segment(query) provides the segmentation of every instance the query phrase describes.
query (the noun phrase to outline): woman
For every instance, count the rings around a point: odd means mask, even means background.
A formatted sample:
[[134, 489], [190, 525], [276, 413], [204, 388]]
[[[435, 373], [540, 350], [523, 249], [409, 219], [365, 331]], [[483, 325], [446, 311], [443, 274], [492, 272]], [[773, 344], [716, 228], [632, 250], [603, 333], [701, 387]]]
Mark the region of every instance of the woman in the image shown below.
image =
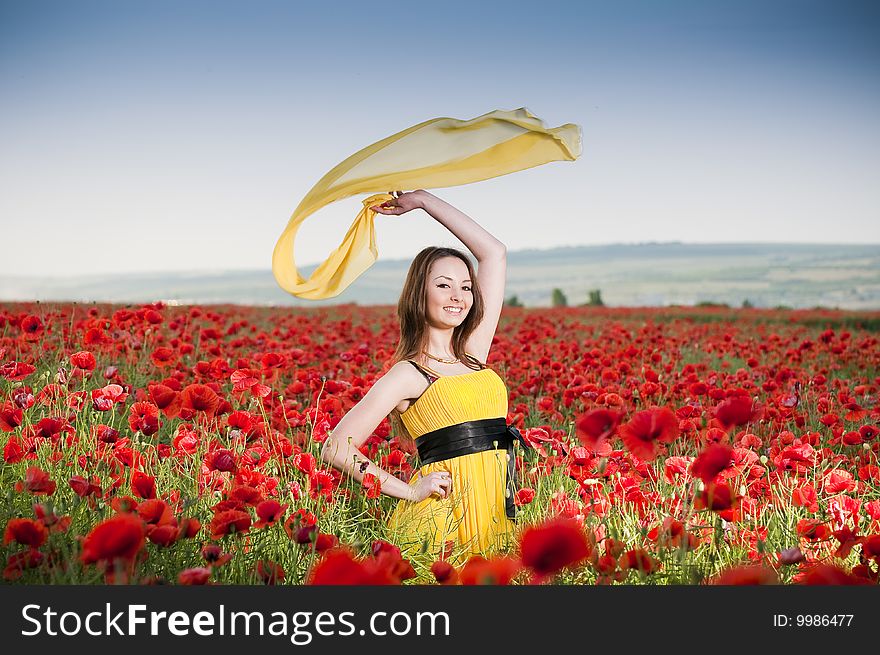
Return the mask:
[[[459, 563], [472, 554], [485, 553], [504, 545], [513, 528], [509, 468], [512, 462], [512, 431], [506, 427], [507, 392], [502, 378], [485, 366], [503, 305], [506, 273], [506, 247], [466, 215], [430, 193], [421, 190], [408, 193], [397, 192], [392, 200], [372, 208], [379, 213], [398, 216], [419, 207], [445, 226], [469, 248], [479, 263], [476, 273], [467, 257], [456, 249], [428, 247], [419, 253], [411, 264], [398, 306], [401, 337], [394, 359], [398, 360], [339, 422], [323, 446], [322, 458], [360, 482], [367, 473], [379, 477], [382, 492], [401, 499], [389, 522], [395, 540], [410, 557], [422, 552], [433, 558], [444, 557]], [[414, 438], [422, 464], [408, 485], [369, 461], [358, 449], [388, 415], [402, 439]]]

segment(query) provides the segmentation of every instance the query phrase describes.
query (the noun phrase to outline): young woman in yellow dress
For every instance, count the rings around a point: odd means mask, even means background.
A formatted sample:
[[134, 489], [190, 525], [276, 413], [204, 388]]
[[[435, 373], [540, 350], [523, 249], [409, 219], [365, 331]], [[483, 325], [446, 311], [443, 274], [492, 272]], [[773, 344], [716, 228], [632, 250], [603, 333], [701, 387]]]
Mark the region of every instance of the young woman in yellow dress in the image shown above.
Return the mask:
[[[429, 193], [420, 190], [408, 193], [397, 192], [392, 200], [374, 208], [379, 214], [400, 215], [419, 207], [450, 230], [476, 257], [479, 269], [475, 272], [467, 255], [455, 249], [431, 247], [422, 250], [412, 262], [397, 306], [401, 336], [394, 358], [396, 362], [342, 418], [324, 444], [321, 458], [360, 481], [366, 473], [379, 477], [382, 492], [400, 499], [389, 523], [394, 540], [408, 557], [422, 555], [460, 563], [476, 553], [485, 555], [506, 544], [513, 531], [513, 441], [520, 438], [516, 429], [506, 425], [508, 398], [504, 381], [486, 363], [503, 305], [506, 277], [506, 246], [462, 212]], [[388, 415], [401, 439], [414, 439], [421, 464], [408, 484], [373, 464], [358, 449]]]

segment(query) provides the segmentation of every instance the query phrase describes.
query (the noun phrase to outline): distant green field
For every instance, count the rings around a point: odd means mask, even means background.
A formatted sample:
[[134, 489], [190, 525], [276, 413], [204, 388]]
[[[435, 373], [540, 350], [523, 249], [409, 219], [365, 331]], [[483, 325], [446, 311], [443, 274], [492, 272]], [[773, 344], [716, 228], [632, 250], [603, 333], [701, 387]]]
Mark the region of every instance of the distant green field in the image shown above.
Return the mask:
[[[587, 246], [509, 252], [507, 296], [515, 295], [526, 306], [550, 306], [552, 289], [560, 288], [571, 306], [586, 303], [590, 289], [599, 289], [606, 306], [629, 306], [695, 305], [710, 302], [738, 307], [746, 303], [758, 307], [806, 308], [819, 306], [844, 309], [880, 309], [880, 245], [748, 244], [666, 244]], [[135, 302], [162, 300], [186, 303], [224, 303], [265, 305], [396, 304], [410, 260], [379, 261], [340, 296], [323, 302], [297, 300], [279, 289], [270, 271], [198, 272], [60, 279], [0, 278], [0, 300], [33, 300]], [[301, 273], [307, 276], [316, 266], [302, 268]]]

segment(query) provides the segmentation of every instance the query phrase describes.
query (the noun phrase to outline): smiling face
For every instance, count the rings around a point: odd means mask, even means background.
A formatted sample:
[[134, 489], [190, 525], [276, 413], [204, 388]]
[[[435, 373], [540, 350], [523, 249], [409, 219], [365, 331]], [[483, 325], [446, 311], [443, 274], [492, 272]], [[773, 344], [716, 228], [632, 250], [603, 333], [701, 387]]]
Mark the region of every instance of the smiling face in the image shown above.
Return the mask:
[[443, 328], [454, 328], [462, 323], [473, 303], [472, 282], [469, 278], [468, 268], [462, 260], [456, 257], [443, 257], [434, 262], [429, 271], [426, 283], [426, 307], [428, 322], [433, 326]]

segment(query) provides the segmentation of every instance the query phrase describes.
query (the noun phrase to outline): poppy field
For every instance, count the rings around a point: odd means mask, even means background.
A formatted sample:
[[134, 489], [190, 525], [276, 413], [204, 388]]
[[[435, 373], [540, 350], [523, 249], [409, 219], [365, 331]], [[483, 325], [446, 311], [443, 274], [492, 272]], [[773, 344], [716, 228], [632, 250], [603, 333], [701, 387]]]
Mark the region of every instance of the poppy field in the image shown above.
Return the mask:
[[[880, 348], [880, 313], [712, 307], [618, 308], [588, 307], [531, 308], [505, 307], [488, 363], [506, 382], [509, 396], [508, 422], [520, 429], [529, 448], [518, 447], [517, 533], [505, 549], [460, 564], [432, 553], [401, 553], [385, 525], [398, 500], [382, 494], [378, 478], [355, 482], [320, 460], [321, 445], [338, 422], [388, 368], [399, 336], [394, 307], [346, 305], [306, 309], [229, 306], [111, 305], [9, 303], [0, 305], [0, 476], [3, 582], [14, 584], [878, 584], [880, 561]], [[386, 418], [361, 448], [380, 467], [409, 482], [416, 459], [392, 432]]]

